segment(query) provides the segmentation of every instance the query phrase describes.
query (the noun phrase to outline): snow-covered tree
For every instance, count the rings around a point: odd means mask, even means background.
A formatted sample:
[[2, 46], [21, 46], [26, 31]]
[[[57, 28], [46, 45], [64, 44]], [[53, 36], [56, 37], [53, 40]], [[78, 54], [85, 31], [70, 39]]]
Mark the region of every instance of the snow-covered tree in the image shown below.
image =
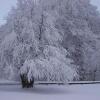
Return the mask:
[[[96, 10], [96, 7], [95, 7], [90, 4], [90, 0], [63, 0], [60, 5], [58, 10], [59, 14], [56, 21], [56, 27], [60, 32], [64, 34], [64, 38], [62, 43], [63, 47], [67, 49], [70, 53], [70, 57], [73, 59], [75, 64], [78, 65], [78, 71], [80, 79], [81, 80], [86, 80], [86, 73], [90, 72], [86, 69], [91, 69], [89, 70], [95, 69], [96, 66], [92, 66], [92, 69], [91, 66], [92, 62], [95, 63], [91, 58], [91, 62], [89, 57], [92, 56], [94, 59], [95, 57], [91, 55], [94, 55], [96, 50], [96, 46], [95, 43], [97, 44], [96, 36], [97, 38], [99, 35], [99, 17], [100, 19], [99, 14]], [[98, 34], [98, 36], [94, 35], [97, 34]], [[91, 51], [92, 49], [92, 53]], [[96, 58], [95, 60], [97, 60]]]
[[63, 39], [63, 36], [55, 26], [56, 19], [57, 15], [56, 8], [53, 11], [52, 6], [56, 4], [57, 5], [58, 5], [57, 1], [50, 1], [50, 3], [42, 3], [46, 0], [42, 0], [39, 2], [37, 2], [33, 0], [18, 0], [17, 7], [12, 9], [12, 11], [9, 15], [7, 21], [7, 22], [11, 28], [12, 32], [6, 36], [2, 42], [0, 47], [1, 55], [1, 68], [6, 69], [6, 72], [9, 73], [14, 76], [11, 72], [15, 73], [16, 78], [21, 75], [21, 76], [25, 75], [27, 83], [28, 82], [30, 82], [33, 78], [37, 80], [54, 81], [64, 81], [64, 82], [73, 80], [77, 75], [75, 67], [75, 65], [71, 63], [73, 63], [72, 59], [68, 58], [68, 54], [67, 50], [62, 47], [61, 43]]
[[77, 74], [75, 70], [75, 67], [72, 63], [71, 65], [72, 61], [68, 58], [65, 57], [68, 55], [68, 52], [64, 49], [61, 47], [57, 48], [59, 47], [49, 46], [48, 45], [44, 47], [43, 54], [38, 56], [37, 58], [30, 60], [26, 60], [22, 68], [21, 69], [21, 74], [27, 74], [28, 80], [30, 81], [32, 77], [33, 79], [33, 76], [36, 80], [53, 81], [61, 82], [61, 81], [65, 82], [73, 80]]
[[[5, 35], [1, 35], [0, 40], [1, 38], [0, 49], [0, 70], [10, 77], [13, 76], [12, 78], [16, 77], [17, 80], [19, 75], [20, 77], [20, 74], [24, 74], [26, 78], [27, 82], [34, 78], [33, 77], [37, 80], [56, 81], [68, 81], [73, 80], [75, 76], [78, 77], [76, 73], [76, 69], [80, 77], [78, 78], [81, 80], [94, 80], [94, 78], [92, 78], [97, 69], [100, 69], [99, 66], [99, 57], [96, 55], [99, 55], [100, 51], [99, 44], [100, 40], [99, 36], [100, 30], [99, 25], [100, 27], [100, 16], [98, 12], [95, 7], [91, 5], [90, 0], [35, 0], [18, 0], [17, 5], [16, 7], [12, 9], [7, 18], [7, 22], [4, 26], [0, 28], [0, 33]], [[88, 77], [88, 73], [92, 73], [92, 75]]]

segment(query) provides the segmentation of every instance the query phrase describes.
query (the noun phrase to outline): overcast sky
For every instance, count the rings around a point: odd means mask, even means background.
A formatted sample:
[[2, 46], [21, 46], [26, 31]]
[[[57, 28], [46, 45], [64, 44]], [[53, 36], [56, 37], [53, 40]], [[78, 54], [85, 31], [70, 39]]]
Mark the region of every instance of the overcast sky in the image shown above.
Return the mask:
[[[8, 12], [10, 11], [11, 7], [16, 5], [16, 1], [18, 0], [0, 0], [0, 25], [4, 23], [5, 21], [5, 17], [6, 17]], [[92, 0], [92, 4], [96, 5], [97, 6], [98, 6], [99, 11], [100, 9], [100, 0]]]

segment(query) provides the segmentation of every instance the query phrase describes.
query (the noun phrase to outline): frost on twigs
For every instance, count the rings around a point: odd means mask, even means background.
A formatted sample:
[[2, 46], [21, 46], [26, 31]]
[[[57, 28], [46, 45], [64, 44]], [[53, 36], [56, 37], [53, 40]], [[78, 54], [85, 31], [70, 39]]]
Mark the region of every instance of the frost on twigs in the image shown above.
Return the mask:
[[44, 51], [42, 56], [38, 56], [37, 58], [29, 60], [26, 60], [22, 68], [21, 67], [21, 72], [22, 76], [23, 74], [27, 74], [26, 75], [28, 79], [28, 81], [32, 80], [33, 77], [37, 80], [51, 81], [64, 82], [70, 81], [74, 79], [74, 78], [77, 74], [74, 68], [72, 67], [74, 67], [71, 63], [72, 61], [68, 58], [66, 58], [67, 52], [66, 50], [62, 48], [58, 48], [53, 46], [46, 46], [44, 49]]

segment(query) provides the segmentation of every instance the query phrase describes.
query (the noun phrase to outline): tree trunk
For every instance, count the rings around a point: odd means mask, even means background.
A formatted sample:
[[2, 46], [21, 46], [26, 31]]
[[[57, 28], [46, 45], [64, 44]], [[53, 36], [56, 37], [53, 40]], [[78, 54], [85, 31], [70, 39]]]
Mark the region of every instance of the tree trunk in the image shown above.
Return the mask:
[[34, 84], [34, 78], [31, 79], [33, 80], [28, 81], [27, 75], [23, 74], [24, 75], [20, 75], [21, 79], [22, 87], [25, 88], [32, 88]]

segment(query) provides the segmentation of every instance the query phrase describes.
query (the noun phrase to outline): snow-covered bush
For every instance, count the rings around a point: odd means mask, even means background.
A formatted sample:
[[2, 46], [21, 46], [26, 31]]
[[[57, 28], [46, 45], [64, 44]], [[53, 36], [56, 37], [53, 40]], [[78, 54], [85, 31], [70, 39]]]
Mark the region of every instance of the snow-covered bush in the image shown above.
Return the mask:
[[15, 72], [14, 72], [16, 68], [14, 67], [13, 66], [13, 51], [16, 44], [16, 35], [13, 31], [12, 33], [6, 36], [0, 45], [0, 63], [1, 73], [0, 71], [1, 75], [0, 76], [3, 76], [3, 78], [17, 80], [15, 79], [14, 79], [16, 75], [13, 73], [17, 73]]

